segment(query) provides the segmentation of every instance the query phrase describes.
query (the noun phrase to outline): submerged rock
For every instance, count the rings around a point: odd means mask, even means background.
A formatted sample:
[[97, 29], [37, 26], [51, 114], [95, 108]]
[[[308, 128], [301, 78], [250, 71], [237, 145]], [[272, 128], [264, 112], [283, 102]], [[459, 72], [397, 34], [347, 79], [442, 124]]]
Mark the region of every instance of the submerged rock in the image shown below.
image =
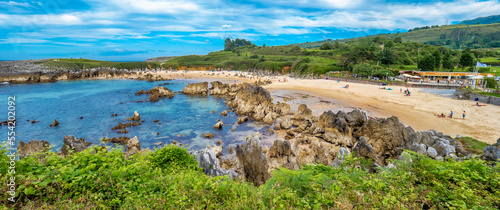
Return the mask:
[[129, 137], [125, 137], [121, 136], [123, 137], [104, 138], [102, 140], [107, 142], [116, 143], [120, 144], [125, 145], [127, 144], [130, 138]]
[[201, 135], [203, 136], [201, 137], [208, 138], [213, 138], [215, 135], [211, 133], [205, 133]]

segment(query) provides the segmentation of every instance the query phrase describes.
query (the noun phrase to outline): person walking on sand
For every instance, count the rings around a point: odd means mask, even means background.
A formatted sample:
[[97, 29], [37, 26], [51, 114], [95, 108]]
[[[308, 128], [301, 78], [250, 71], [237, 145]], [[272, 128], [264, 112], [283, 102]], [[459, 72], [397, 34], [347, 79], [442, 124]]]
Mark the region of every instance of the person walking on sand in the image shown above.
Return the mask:
[[463, 115], [463, 120], [465, 120], [466, 112], [464, 110]]
[[452, 119], [453, 113], [453, 111], [450, 111], [450, 119]]

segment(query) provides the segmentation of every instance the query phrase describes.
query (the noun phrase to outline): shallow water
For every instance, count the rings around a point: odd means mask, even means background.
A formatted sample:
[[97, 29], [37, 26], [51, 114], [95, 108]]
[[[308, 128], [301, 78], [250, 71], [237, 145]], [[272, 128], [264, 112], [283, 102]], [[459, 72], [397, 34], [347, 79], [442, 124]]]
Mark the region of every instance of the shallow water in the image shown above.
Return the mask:
[[426, 88], [422, 88], [421, 91], [424, 92], [432, 94], [435, 94], [444, 97], [453, 97], [456, 91], [455, 89], [438, 89]]
[[[26, 142], [32, 139], [49, 141], [55, 150], [59, 150], [63, 144], [63, 136], [68, 135], [73, 135], [78, 138], [82, 138], [94, 144], [101, 144], [100, 139], [104, 137], [115, 137], [126, 136], [131, 138], [137, 136], [143, 148], [155, 148], [154, 143], [161, 142], [166, 145], [174, 141], [187, 145], [191, 149], [200, 149], [210, 145], [215, 145], [219, 138], [223, 143], [223, 147], [235, 146], [245, 141], [245, 137], [264, 130], [264, 124], [251, 122], [240, 125], [228, 125], [237, 121], [237, 117], [233, 112], [229, 112], [227, 117], [221, 116], [221, 112], [227, 109], [223, 98], [208, 96], [195, 96], [177, 95], [171, 99], [162, 98], [157, 102], [147, 102], [139, 103], [135, 101], [147, 99], [147, 95], [135, 96], [134, 94], [142, 89], [148, 90], [159, 84], [167, 82], [172, 83], [165, 86], [174, 91], [181, 91], [187, 83], [197, 82], [192, 80], [178, 80], [150, 83], [152, 82], [129, 80], [82, 80], [78, 81], [63, 81], [55, 83], [8, 85], [0, 85], [0, 99], [4, 101], [5, 108], [0, 108], [0, 115], [3, 119], [7, 119], [7, 97], [16, 96], [16, 116], [17, 122], [16, 129], [17, 139]], [[126, 118], [132, 116], [135, 110], [141, 115], [141, 120], [146, 120], [141, 125], [128, 128], [129, 134], [119, 134], [110, 129], [120, 123], [127, 123]], [[220, 131], [211, 128], [220, 119], [227, 125]], [[203, 138], [202, 134], [208, 132], [215, 134], [214, 138], [209, 139]], [[61, 124], [57, 127], [49, 127], [55, 118]], [[0, 132], [7, 134], [7, 126], [1, 126]], [[41, 122], [33, 124], [26, 120], [35, 120]], [[115, 117], [111, 117], [111, 114], [119, 114]], [[157, 118], [160, 123], [153, 123]], [[229, 131], [233, 127], [237, 131]], [[84, 119], [79, 119], [81, 115]]]

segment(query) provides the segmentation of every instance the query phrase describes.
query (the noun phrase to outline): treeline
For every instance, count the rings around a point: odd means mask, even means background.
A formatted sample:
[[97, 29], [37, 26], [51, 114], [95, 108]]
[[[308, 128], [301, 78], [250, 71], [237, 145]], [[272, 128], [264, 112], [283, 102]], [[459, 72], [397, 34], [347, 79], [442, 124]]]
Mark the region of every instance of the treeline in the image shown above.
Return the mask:
[[255, 45], [256, 44], [252, 44], [251, 41], [250, 41], [243, 39], [236, 38], [235, 40], [229, 39], [231, 38], [226, 38], [224, 46], [224, 50], [226, 51], [230, 51], [234, 50], [234, 49], [239, 47]]
[[413, 29], [409, 29], [408, 32], [422, 30], [433, 28], [437, 28], [440, 26], [436, 25], [434, 25], [430, 26], [416, 27]]

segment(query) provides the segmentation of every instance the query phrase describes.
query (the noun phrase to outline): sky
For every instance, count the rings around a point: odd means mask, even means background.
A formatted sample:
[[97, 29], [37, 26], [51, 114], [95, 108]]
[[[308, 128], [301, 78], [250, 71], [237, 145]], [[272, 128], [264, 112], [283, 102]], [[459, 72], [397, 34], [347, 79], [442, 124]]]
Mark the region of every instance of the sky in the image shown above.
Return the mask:
[[196, 54], [200, 55], [223, 49], [224, 38], [237, 38], [249, 40], [259, 46], [264, 44], [268, 46], [365, 36], [381, 33], [405, 32], [409, 29], [420, 26], [453, 24], [466, 19], [500, 14], [500, 4], [498, 0], [477, 1], [471, 0], [449, 1], [336, 0], [232, 0], [64, 0], [28, 1], [18, 0], [0, 1], [0, 60], [42, 59], [47, 58], [82, 58], [116, 61], [141, 61], [152, 57]]

